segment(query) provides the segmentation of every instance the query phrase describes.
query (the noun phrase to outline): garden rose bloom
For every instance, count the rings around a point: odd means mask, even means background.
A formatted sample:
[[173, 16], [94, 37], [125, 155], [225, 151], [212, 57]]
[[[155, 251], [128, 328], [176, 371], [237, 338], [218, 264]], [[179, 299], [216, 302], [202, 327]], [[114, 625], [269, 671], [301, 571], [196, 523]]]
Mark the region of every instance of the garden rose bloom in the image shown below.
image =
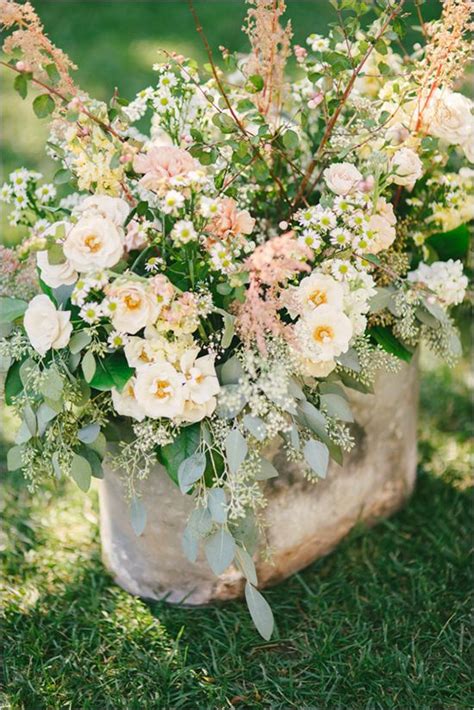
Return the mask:
[[64, 253], [73, 268], [80, 272], [90, 272], [112, 267], [121, 259], [124, 250], [122, 234], [115, 224], [110, 220], [101, 216], [82, 217], [71, 229], [66, 236], [63, 247]]
[[55, 265], [49, 263], [47, 251], [39, 251], [36, 255], [38, 268], [40, 269], [42, 281], [52, 288], [57, 288], [64, 285], [70, 285], [74, 284], [78, 277], [78, 274], [67, 260], [64, 263]]
[[354, 190], [362, 179], [362, 175], [359, 171], [353, 164], [346, 162], [334, 164], [324, 170], [323, 176], [327, 186], [333, 193], [340, 195], [346, 195]]
[[427, 132], [451, 144], [464, 146], [472, 142], [474, 133], [474, 118], [471, 112], [474, 104], [470, 99], [457, 92], [453, 92], [447, 89], [436, 89], [422, 117], [423, 127]]
[[156, 296], [143, 284], [137, 281], [129, 281], [121, 284], [114, 284], [107, 291], [108, 298], [116, 305], [115, 309], [111, 313], [111, 320], [115, 329], [122, 333], [134, 334], [146, 326], [154, 324], [160, 312], [161, 307], [157, 300]]
[[301, 365], [302, 373], [307, 376], [321, 378], [327, 377], [336, 367], [336, 362], [333, 360], [316, 362], [308, 359], [303, 359]]
[[318, 273], [314, 273], [302, 280], [296, 290], [295, 296], [302, 307], [304, 311], [311, 311], [320, 306], [325, 304], [342, 310], [344, 292], [342, 287], [332, 276]]
[[134, 389], [136, 400], [147, 416], [155, 419], [162, 417], [171, 419], [183, 415], [185, 403], [185, 376], [177, 371], [170, 363], [163, 360], [155, 364], [149, 365], [138, 370]]
[[85, 216], [90, 216], [97, 215], [108, 219], [113, 222], [116, 226], [122, 226], [128, 216], [130, 209], [126, 201], [122, 199], [105, 195], [94, 195], [84, 199], [79, 208], [81, 213]]
[[390, 166], [391, 170], [394, 174], [391, 179], [397, 185], [413, 188], [415, 183], [423, 174], [423, 164], [419, 157], [412, 149], [404, 147], [398, 150], [393, 156], [390, 162]]
[[224, 240], [232, 236], [237, 237], [251, 234], [255, 225], [255, 220], [247, 210], [238, 210], [236, 201], [231, 198], [224, 198], [220, 203], [220, 207], [219, 214], [206, 226], [206, 231], [219, 240]]
[[143, 421], [145, 414], [136, 400], [134, 389], [134, 380], [129, 380], [129, 381], [121, 392], [114, 388], [111, 391], [113, 405], [116, 412], [120, 415], [125, 416], [129, 416], [138, 421]]
[[295, 332], [300, 342], [301, 348], [306, 358], [317, 363], [334, 360], [334, 358], [348, 350], [353, 331], [351, 321], [342, 311], [329, 305], [322, 305], [300, 319], [295, 327]]
[[158, 191], [169, 188], [171, 179], [174, 178], [185, 177], [192, 171], [200, 169], [200, 165], [187, 151], [177, 147], [171, 146], [154, 146], [145, 154], [140, 154], [136, 156], [133, 165], [136, 172], [145, 174], [140, 180], [140, 184], [147, 189]]
[[180, 364], [183, 373], [186, 379], [186, 398], [197, 404], [202, 405], [207, 404], [214, 399], [214, 409], [216, 404], [215, 397], [219, 392], [220, 388], [215, 369], [213, 356], [209, 355], [197, 358], [199, 350], [195, 348], [189, 350], [181, 357]]
[[24, 316], [23, 324], [32, 346], [43, 357], [49, 349], [60, 349], [66, 347], [69, 341], [72, 330], [72, 326], [70, 320], [71, 315], [70, 311], [58, 311], [53, 303], [46, 294], [42, 294], [34, 297], [30, 302]]

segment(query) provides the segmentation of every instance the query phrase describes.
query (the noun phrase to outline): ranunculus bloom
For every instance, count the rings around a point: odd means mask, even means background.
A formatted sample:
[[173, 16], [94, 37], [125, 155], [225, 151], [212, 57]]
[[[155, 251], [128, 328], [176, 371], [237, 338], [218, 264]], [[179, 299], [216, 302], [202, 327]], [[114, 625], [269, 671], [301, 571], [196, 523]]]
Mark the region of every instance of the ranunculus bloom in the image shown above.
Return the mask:
[[187, 151], [177, 147], [171, 146], [162, 146], [158, 147], [154, 146], [145, 154], [140, 154], [135, 157], [133, 166], [136, 172], [145, 174], [139, 183], [144, 187], [151, 190], [160, 191], [169, 187], [171, 178], [185, 177], [189, 172], [200, 169], [199, 164]]
[[236, 201], [231, 198], [224, 198], [220, 203], [219, 214], [213, 219], [209, 223], [206, 228], [206, 231], [218, 240], [224, 241], [230, 237], [237, 237], [251, 234], [255, 225], [255, 220], [247, 210], [238, 210]]
[[403, 147], [398, 150], [393, 156], [390, 162], [391, 171], [394, 173], [391, 178], [394, 183], [401, 186], [412, 188], [417, 180], [423, 175], [423, 165], [418, 155], [411, 148]]
[[116, 412], [120, 415], [125, 416], [129, 416], [138, 421], [143, 421], [145, 414], [136, 400], [134, 389], [134, 380], [129, 380], [129, 381], [121, 392], [114, 388], [111, 391], [113, 405]]
[[354, 190], [362, 179], [362, 175], [359, 171], [353, 164], [346, 162], [334, 164], [324, 170], [323, 175], [326, 184], [331, 191], [339, 195], [346, 195]]
[[72, 326], [70, 320], [71, 315], [70, 311], [61, 311], [57, 310], [54, 304], [47, 295], [43, 294], [34, 297], [30, 302], [24, 316], [23, 324], [32, 346], [43, 357], [49, 349], [60, 349], [66, 347], [69, 341], [72, 330]]
[[138, 370], [134, 389], [136, 400], [147, 416], [155, 419], [163, 417], [172, 419], [183, 414], [185, 402], [185, 376], [177, 371], [171, 364], [165, 361], [160, 361], [155, 364], [146, 366]]
[[124, 249], [122, 233], [119, 228], [110, 220], [99, 215], [81, 218], [69, 231], [64, 242], [63, 251], [71, 266], [79, 272], [92, 272], [111, 267], [117, 264], [123, 254]]
[[114, 284], [107, 290], [107, 297], [116, 304], [116, 308], [111, 313], [111, 320], [113, 325], [119, 332], [133, 334], [146, 326], [154, 324], [160, 312], [161, 307], [157, 300], [157, 297], [148, 289], [146, 285], [136, 281], [130, 281], [122, 283]]
[[123, 226], [130, 210], [128, 203], [124, 199], [103, 195], [93, 195], [84, 199], [79, 208], [81, 213], [85, 216], [92, 216], [96, 215], [101, 216], [110, 220], [117, 226]]

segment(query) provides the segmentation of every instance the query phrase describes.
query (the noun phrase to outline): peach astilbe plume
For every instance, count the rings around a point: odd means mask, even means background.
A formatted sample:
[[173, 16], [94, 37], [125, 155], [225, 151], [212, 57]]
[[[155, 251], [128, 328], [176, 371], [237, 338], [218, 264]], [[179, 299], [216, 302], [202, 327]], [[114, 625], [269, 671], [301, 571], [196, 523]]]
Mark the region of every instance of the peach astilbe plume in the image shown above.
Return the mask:
[[246, 292], [244, 302], [236, 306], [236, 328], [243, 341], [247, 343], [255, 341], [259, 349], [265, 355], [267, 351], [265, 339], [267, 335], [291, 339], [291, 329], [281, 320], [279, 312], [283, 306], [281, 292], [289, 280], [297, 274], [312, 270], [307, 262], [312, 256], [312, 250], [295, 239], [292, 231], [272, 239], [259, 246], [245, 262], [244, 267], [249, 273], [249, 285]]
[[250, 40], [252, 51], [245, 65], [244, 70], [247, 76], [258, 75], [262, 77], [264, 84], [262, 91], [254, 95], [259, 111], [266, 116], [273, 108], [276, 112], [280, 105], [284, 87], [284, 71], [287, 60], [291, 53], [292, 28], [290, 21], [284, 28], [279, 22], [286, 9], [285, 0], [247, 0], [249, 7], [244, 29]]
[[51, 75], [46, 68], [52, 65], [56, 68], [54, 83], [55, 91], [51, 93], [53, 99], [63, 100], [59, 93], [71, 97], [77, 94], [77, 90], [69, 72], [77, 68], [65, 53], [51, 42], [45, 33], [44, 28], [31, 3], [27, 2], [22, 4], [9, 0], [0, 0], [0, 28], [5, 29], [17, 28], [4, 40], [3, 49], [6, 55], [17, 55], [19, 50], [21, 55], [22, 71], [30, 72], [35, 80], [42, 82], [48, 85], [52, 83]]
[[471, 0], [444, 0], [441, 20], [423, 25], [427, 42], [424, 53], [424, 58], [414, 76], [419, 86], [417, 108], [417, 130], [421, 127], [423, 120], [423, 115], [430, 103], [432, 96], [439, 87], [450, 88], [458, 77], [462, 75], [464, 68], [470, 57], [472, 48], [472, 44], [468, 38], [469, 33], [474, 29], [474, 24], [472, 18], [473, 4]]

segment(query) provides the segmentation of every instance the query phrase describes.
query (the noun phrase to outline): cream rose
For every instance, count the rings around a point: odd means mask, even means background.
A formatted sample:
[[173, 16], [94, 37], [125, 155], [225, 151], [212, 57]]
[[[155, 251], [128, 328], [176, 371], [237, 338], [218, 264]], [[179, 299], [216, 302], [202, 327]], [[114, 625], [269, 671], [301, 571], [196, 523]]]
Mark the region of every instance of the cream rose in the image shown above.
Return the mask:
[[333, 359], [348, 350], [353, 331], [351, 322], [347, 316], [340, 310], [328, 305], [322, 305], [300, 319], [294, 328], [305, 358], [316, 363], [335, 360]]
[[447, 89], [437, 89], [433, 94], [427, 107], [423, 114], [423, 128], [429, 133], [451, 144], [464, 146], [472, 137], [474, 130], [474, 118], [471, 112], [474, 105], [470, 99], [457, 92], [453, 92]]
[[309, 276], [304, 278], [295, 290], [294, 296], [302, 311], [312, 311], [316, 308], [322, 305], [329, 305], [342, 310], [344, 293], [343, 288], [332, 276], [319, 273], [314, 273]]
[[43, 357], [49, 349], [63, 349], [68, 344], [72, 330], [72, 326], [70, 322], [71, 313], [68, 311], [58, 311], [53, 303], [46, 294], [42, 294], [34, 297], [30, 302], [24, 316], [23, 324], [32, 346]]
[[321, 378], [327, 377], [336, 367], [336, 363], [334, 360], [324, 361], [317, 362], [306, 359], [302, 359], [301, 366], [302, 374], [305, 376]]
[[172, 365], [163, 360], [155, 364], [144, 367], [138, 370], [134, 390], [136, 400], [146, 415], [152, 418], [166, 418], [173, 419], [183, 415], [185, 404], [185, 376], [177, 371]]
[[169, 187], [173, 178], [182, 178], [187, 176], [190, 172], [200, 169], [200, 164], [186, 151], [180, 148], [173, 146], [154, 146], [145, 154], [139, 154], [134, 161], [134, 168], [136, 172], [145, 174], [140, 180], [140, 184], [147, 189], [161, 191]]
[[124, 199], [103, 195], [94, 195], [84, 199], [80, 205], [79, 209], [83, 216], [100, 216], [110, 220], [117, 226], [123, 225], [129, 213], [130, 209], [128, 204]]
[[346, 162], [334, 164], [324, 170], [323, 176], [327, 186], [333, 193], [340, 195], [346, 195], [354, 190], [362, 179], [362, 175], [359, 171], [353, 164]]
[[412, 149], [404, 147], [398, 150], [393, 156], [390, 162], [390, 168], [393, 173], [391, 177], [392, 181], [398, 185], [413, 188], [417, 180], [423, 176], [423, 164], [419, 157]]
[[120, 332], [135, 334], [141, 329], [149, 325], [153, 325], [156, 321], [161, 310], [161, 306], [156, 296], [146, 285], [139, 282], [130, 281], [120, 284], [113, 284], [107, 291], [107, 297], [115, 306], [114, 310], [110, 310], [110, 315], [113, 326]]
[[209, 355], [197, 358], [198, 349], [193, 348], [184, 353], [180, 361], [181, 369], [186, 379], [186, 398], [199, 405], [203, 405], [214, 399], [214, 408], [216, 403], [215, 398], [220, 389], [214, 365], [214, 357]]
[[143, 421], [145, 414], [136, 400], [134, 389], [134, 380], [129, 380], [122, 391], [120, 392], [115, 388], [111, 390], [112, 400], [115, 411], [120, 415], [125, 416], [129, 416], [138, 421]]
[[63, 251], [71, 266], [79, 272], [89, 272], [111, 267], [118, 263], [123, 254], [124, 248], [122, 233], [112, 221], [101, 216], [84, 216], [69, 231], [64, 242]]
[[61, 264], [54, 265], [49, 263], [47, 251], [39, 251], [36, 256], [38, 268], [40, 269], [42, 281], [52, 288], [57, 288], [64, 285], [71, 285], [75, 283], [78, 277], [76, 270], [71, 265], [68, 260]]

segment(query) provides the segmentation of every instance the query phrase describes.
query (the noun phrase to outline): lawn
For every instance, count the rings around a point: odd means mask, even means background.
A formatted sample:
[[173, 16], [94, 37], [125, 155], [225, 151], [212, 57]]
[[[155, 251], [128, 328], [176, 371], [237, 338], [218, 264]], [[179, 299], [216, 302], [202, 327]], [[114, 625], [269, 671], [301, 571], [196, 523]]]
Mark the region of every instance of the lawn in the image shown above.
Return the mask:
[[372, 529], [358, 529], [332, 554], [267, 593], [278, 623], [274, 640], [263, 643], [254, 630], [243, 602], [220, 607], [188, 609], [145, 603], [116, 587], [101, 565], [96, 496], [86, 496], [70, 484], [30, 495], [19, 480], [7, 480], [3, 498], [4, 536], [2, 541], [4, 572], [2, 636], [3, 690], [0, 706], [14, 710], [174, 708], [323, 708], [428, 710], [472, 707], [469, 602], [472, 583], [470, 562], [472, 497], [469, 488], [470, 405], [465, 363], [453, 371], [425, 360], [421, 397], [419, 480], [413, 497], [403, 511]]
[[[0, 708], [15, 710], [133, 710], [246, 708], [356, 710], [454, 710], [473, 707], [470, 609], [472, 520], [469, 456], [471, 448], [469, 373], [467, 360], [452, 371], [424, 354], [421, 392], [419, 477], [415, 493], [402, 512], [370, 529], [359, 528], [335, 552], [267, 593], [278, 625], [273, 641], [264, 643], [254, 630], [244, 603], [235, 602], [223, 607], [188, 609], [146, 603], [130, 596], [115, 586], [101, 565], [96, 494], [86, 495], [67, 482], [31, 495], [20, 478], [3, 473], [1, 552], [3, 567], [0, 609]], [[127, 97], [152, 79], [151, 65], [160, 46], [203, 57], [185, 1], [86, 2], [38, 0], [36, 4], [53, 39], [80, 65], [79, 82], [88, 90], [105, 98], [116, 84]], [[5, 99], [0, 107], [3, 129], [2, 166], [5, 173], [20, 163], [52, 172], [41, 150], [46, 130], [33, 116], [30, 105], [12, 93], [10, 78], [2, 74]], [[246, 47], [238, 31], [245, 10], [243, 0], [200, 0], [196, 4], [213, 46]], [[330, 17], [329, 0], [288, 0], [289, 10], [299, 43], [309, 31], [323, 31]], [[423, 5], [427, 15], [436, 13], [437, 3], [431, 0]]]

